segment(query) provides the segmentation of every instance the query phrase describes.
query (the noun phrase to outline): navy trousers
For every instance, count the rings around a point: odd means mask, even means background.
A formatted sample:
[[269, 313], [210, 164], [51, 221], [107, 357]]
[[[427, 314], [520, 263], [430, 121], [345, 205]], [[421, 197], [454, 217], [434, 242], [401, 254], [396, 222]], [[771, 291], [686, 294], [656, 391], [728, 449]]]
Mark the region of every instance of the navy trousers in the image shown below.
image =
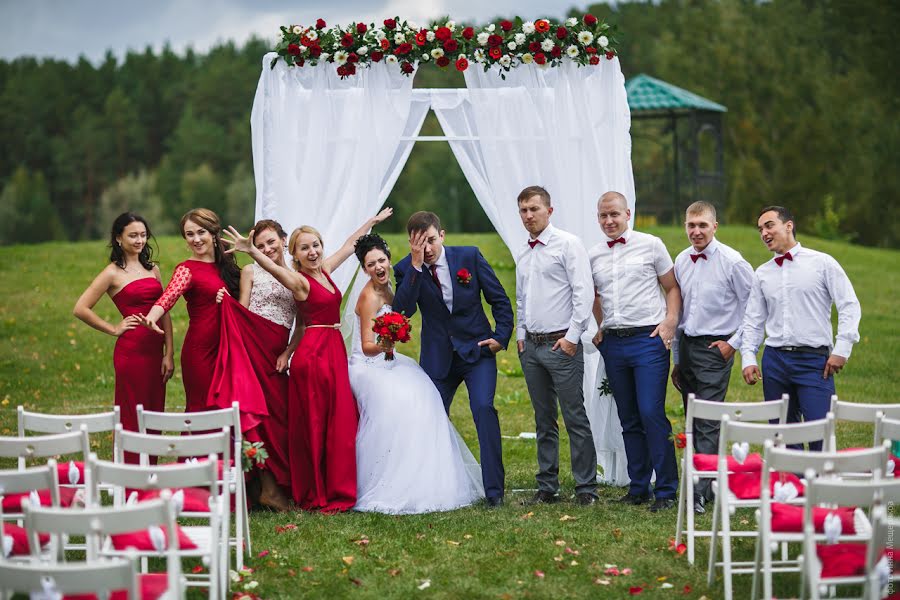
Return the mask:
[[[765, 400], [776, 400], [781, 398], [783, 394], [789, 394], [788, 423], [817, 420], [825, 418], [830, 408], [831, 396], [835, 394], [835, 387], [833, 375], [824, 380], [822, 376], [828, 356], [807, 352], [789, 352], [773, 347], [766, 346], [763, 354], [761, 368], [763, 375], [763, 391]], [[822, 449], [822, 442], [811, 442], [808, 449], [818, 451]], [[790, 447], [799, 449], [800, 445], [791, 445]]]
[[614, 396], [623, 431], [630, 480], [629, 493], [636, 495], [649, 494], [652, 471], [656, 471], [655, 497], [659, 499], [674, 498], [678, 485], [678, 476], [671, 425], [664, 410], [669, 367], [669, 353], [660, 337], [650, 337], [645, 334], [628, 337], [605, 336], [598, 347], [604, 359], [609, 384]]
[[469, 394], [470, 406], [476, 428], [480, 449], [480, 458], [485, 494], [487, 498], [503, 497], [505, 475], [502, 458], [501, 435], [498, 414], [494, 406], [494, 400], [497, 378], [496, 358], [492, 353], [489, 357], [484, 355], [474, 363], [465, 362], [455, 351], [450, 369], [446, 378], [433, 380], [441, 396], [448, 415], [455, 392], [461, 383], [465, 382]]

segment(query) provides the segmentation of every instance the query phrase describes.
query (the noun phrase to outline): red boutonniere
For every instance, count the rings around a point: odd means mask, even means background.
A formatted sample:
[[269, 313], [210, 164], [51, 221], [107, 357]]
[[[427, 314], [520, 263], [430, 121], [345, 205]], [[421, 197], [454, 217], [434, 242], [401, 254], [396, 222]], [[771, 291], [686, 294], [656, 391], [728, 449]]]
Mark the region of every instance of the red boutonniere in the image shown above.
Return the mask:
[[463, 285], [467, 285], [471, 282], [472, 276], [470, 272], [465, 268], [461, 268], [456, 274], [458, 282]]

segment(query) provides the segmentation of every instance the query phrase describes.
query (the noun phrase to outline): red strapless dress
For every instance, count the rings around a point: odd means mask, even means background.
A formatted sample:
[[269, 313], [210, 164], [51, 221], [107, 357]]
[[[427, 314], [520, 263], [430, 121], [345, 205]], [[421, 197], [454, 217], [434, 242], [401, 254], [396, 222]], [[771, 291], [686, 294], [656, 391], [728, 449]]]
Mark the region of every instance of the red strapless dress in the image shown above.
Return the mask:
[[[136, 408], [140, 403], [147, 410], [165, 411], [165, 387], [162, 374], [162, 365], [164, 337], [143, 327], [137, 327], [126, 332], [117, 339], [113, 356], [115, 375], [115, 403], [120, 409], [121, 422], [126, 430], [138, 431]], [[138, 313], [146, 315], [162, 293], [162, 285], [153, 277], [147, 277], [130, 282], [115, 295], [112, 300], [124, 318]], [[137, 454], [125, 453], [125, 462], [138, 464], [140, 458]]]
[[189, 318], [189, 325], [181, 349], [182, 376], [186, 395], [186, 411], [191, 412], [208, 410], [207, 399], [216, 363], [220, 337], [220, 310], [215, 298], [219, 289], [226, 287], [215, 264], [192, 260], [187, 260], [177, 266], [165, 291], [156, 303], [168, 312], [181, 296], [185, 296]]
[[315, 280], [301, 273], [310, 283], [310, 292], [306, 301], [298, 303], [298, 312], [307, 328], [300, 343], [291, 360], [288, 417], [291, 483], [294, 500], [302, 508], [308, 510], [343, 511], [351, 508], [356, 504], [357, 489], [356, 466], [356, 436], [358, 424], [358, 412], [349, 381], [347, 356], [340, 330], [329, 327], [310, 327], [316, 325], [332, 325], [340, 322], [341, 293], [328, 277], [335, 292], [331, 293]]

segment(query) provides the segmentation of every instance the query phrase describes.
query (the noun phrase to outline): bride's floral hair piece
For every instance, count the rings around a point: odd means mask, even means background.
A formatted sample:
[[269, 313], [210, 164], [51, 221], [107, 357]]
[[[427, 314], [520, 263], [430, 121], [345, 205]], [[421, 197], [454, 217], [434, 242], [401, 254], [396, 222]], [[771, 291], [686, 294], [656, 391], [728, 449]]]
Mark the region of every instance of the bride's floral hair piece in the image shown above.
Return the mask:
[[380, 235], [374, 233], [370, 233], [364, 235], [357, 239], [354, 245], [355, 253], [361, 265], [364, 265], [366, 255], [373, 249], [379, 249], [383, 251], [390, 260], [391, 254], [388, 244]]

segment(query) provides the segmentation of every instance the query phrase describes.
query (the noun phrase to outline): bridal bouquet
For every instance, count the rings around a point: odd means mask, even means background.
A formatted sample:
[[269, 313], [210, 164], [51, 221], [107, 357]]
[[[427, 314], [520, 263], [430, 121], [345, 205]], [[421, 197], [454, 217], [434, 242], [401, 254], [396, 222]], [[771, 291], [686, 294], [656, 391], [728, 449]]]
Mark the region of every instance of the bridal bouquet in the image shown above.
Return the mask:
[[385, 351], [385, 360], [389, 361], [394, 360], [393, 345], [398, 342], [405, 343], [410, 340], [411, 325], [409, 319], [402, 314], [392, 311], [379, 316], [374, 319], [373, 330], [376, 334], [378, 344], [383, 345], [390, 343], [390, 348]]
[[254, 442], [252, 443], [247, 440], [242, 440], [242, 452], [241, 459], [243, 472], [248, 472], [255, 466], [259, 466], [264, 468], [264, 464], [269, 455], [264, 446], [263, 442]]

